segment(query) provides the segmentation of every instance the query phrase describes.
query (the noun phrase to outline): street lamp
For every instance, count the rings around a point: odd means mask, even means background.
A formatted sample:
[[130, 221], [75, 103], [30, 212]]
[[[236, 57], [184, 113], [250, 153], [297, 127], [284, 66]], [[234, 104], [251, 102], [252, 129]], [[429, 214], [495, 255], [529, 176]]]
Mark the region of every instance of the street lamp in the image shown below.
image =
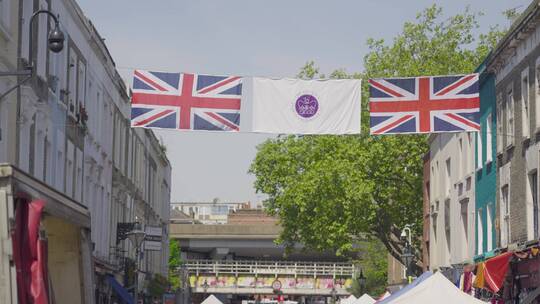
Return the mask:
[[406, 226], [402, 229], [401, 236], [402, 239], [406, 239], [408, 236], [408, 243], [411, 244], [412, 244], [412, 235], [411, 230], [409, 225], [404, 225]]
[[331, 292], [332, 299], [332, 303], [334, 303], [335, 304], [336, 302], [337, 291], [335, 287], [336, 286], [333, 286]]
[[29, 29], [28, 56], [28, 62], [25, 68], [21, 70], [14, 71], [0, 72], [0, 76], [28, 76], [20, 82], [16, 84], [0, 95], [0, 99], [1, 99], [15, 89], [30, 79], [34, 75], [35, 67], [32, 59], [33, 39], [33, 24], [35, 17], [39, 15], [44, 13], [51, 17], [54, 21], [55, 25], [53, 29], [49, 32], [48, 41], [48, 49], [55, 53], [59, 53], [63, 49], [65, 40], [64, 33], [60, 30], [58, 18], [51, 12], [47, 10], [38, 10], [32, 14], [29, 23]]
[[363, 273], [363, 271], [361, 268], [360, 274], [358, 278], [358, 282], [360, 286], [361, 292], [363, 295], [366, 286], [366, 282], [367, 280]]
[[207, 291], [209, 287], [209, 285], [206, 279], [205, 280], [202, 285], [203, 291], [203, 301], [205, 300], [207, 295]]
[[409, 225], [405, 225], [405, 226], [402, 230], [401, 234], [401, 238], [406, 240], [406, 242], [404, 250], [402, 255], [402, 259], [405, 265], [407, 280], [409, 284], [412, 282], [412, 276], [411, 267], [414, 257], [414, 255], [412, 251], [412, 233]]
[[412, 253], [411, 247], [409, 244], [405, 249], [402, 255], [402, 258], [406, 268], [406, 274], [408, 282], [409, 283], [411, 283], [412, 279], [412, 276], [411, 267], [414, 257], [414, 256]]
[[137, 304], [138, 302], [138, 276], [139, 266], [140, 252], [140, 248], [145, 238], [146, 234], [143, 230], [141, 230], [137, 224], [135, 229], [127, 233], [127, 237], [133, 245], [135, 248], [136, 252], [135, 256], [136, 260], [135, 269], [135, 275], [134, 296], [134, 303]]

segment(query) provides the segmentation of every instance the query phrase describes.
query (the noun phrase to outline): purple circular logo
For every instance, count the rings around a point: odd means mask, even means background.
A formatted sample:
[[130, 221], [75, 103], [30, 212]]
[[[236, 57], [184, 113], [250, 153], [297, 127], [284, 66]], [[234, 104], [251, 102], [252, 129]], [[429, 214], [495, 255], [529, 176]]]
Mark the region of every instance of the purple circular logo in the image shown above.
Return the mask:
[[317, 99], [312, 95], [308, 94], [304, 94], [297, 98], [295, 105], [295, 107], [297, 114], [301, 116], [303, 118], [311, 118], [317, 113], [319, 106]]

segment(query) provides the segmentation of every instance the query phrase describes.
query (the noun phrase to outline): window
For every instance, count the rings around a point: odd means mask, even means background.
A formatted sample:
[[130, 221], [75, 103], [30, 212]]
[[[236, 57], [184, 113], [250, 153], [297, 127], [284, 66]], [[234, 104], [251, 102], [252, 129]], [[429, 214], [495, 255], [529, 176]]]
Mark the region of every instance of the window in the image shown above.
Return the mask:
[[75, 113], [76, 93], [76, 76], [77, 78], [76, 70], [77, 56], [73, 48], [70, 48], [69, 51], [68, 77], [68, 99], [67, 97], [69, 110], [71, 113]]
[[446, 170], [445, 189], [445, 195], [450, 195], [451, 187], [451, 158], [448, 158], [446, 161]]
[[522, 133], [524, 139], [530, 137], [530, 114], [529, 91], [529, 83], [528, 79], [529, 75], [529, 71], [528, 67], [522, 71], [521, 76], [521, 96], [522, 118]]
[[503, 142], [503, 136], [502, 138], [503, 132], [503, 116], [502, 118], [503, 110], [502, 96], [503, 95], [499, 94], [497, 99], [496, 128], [497, 132], [497, 136], [496, 143], [497, 153], [501, 153], [502, 152]]
[[213, 206], [212, 209], [211, 213], [214, 215], [227, 215], [228, 213], [228, 207], [226, 206]]
[[506, 132], [506, 146], [509, 147], [513, 145], [514, 143], [515, 130], [514, 111], [514, 104], [513, 91], [511, 85], [507, 91], [506, 98], [506, 108], [507, 116], [506, 123], [507, 121]]
[[536, 60], [536, 82], [534, 88], [534, 92], [533, 96], [534, 100], [531, 101], [535, 104], [536, 112], [536, 129], [540, 129], [540, 77], [540, 58], [539, 56]]
[[483, 253], [484, 252], [483, 245], [483, 223], [482, 219], [483, 211], [482, 209], [478, 209], [477, 212], [477, 250], [476, 254], [479, 255]]
[[456, 155], [458, 165], [459, 164], [463, 164], [462, 165], [458, 166], [457, 171], [458, 169], [457, 175], [460, 176], [462, 175], [462, 167], [466, 168], [465, 169], [465, 172], [467, 172], [467, 168], [466, 163], [465, 163], [461, 160], [461, 156], [464, 154], [463, 145], [463, 138], [460, 138], [459, 141], [459, 151], [458, 155]]
[[450, 213], [450, 199], [446, 199], [444, 203], [444, 218], [445, 232], [447, 247], [448, 253], [452, 252], [451, 251], [451, 242]]
[[29, 167], [28, 172], [32, 175], [34, 175], [35, 161], [35, 155], [36, 127], [36, 114], [32, 115], [32, 120], [30, 128], [29, 141]]
[[493, 248], [493, 224], [492, 213], [492, 209], [489, 203], [486, 208], [487, 218], [486, 224], [487, 236], [487, 251], [491, 251]]
[[47, 183], [48, 179], [47, 170], [48, 170], [49, 162], [50, 144], [46, 135], [44, 139], [43, 160], [43, 165], [42, 169], [43, 169], [42, 175], [43, 177], [43, 181]]
[[485, 135], [486, 149], [486, 163], [488, 163], [492, 162], [493, 155], [492, 146], [492, 116], [490, 112], [486, 118], [486, 131]]
[[539, 221], [539, 217], [538, 211], [539, 213], [538, 202], [538, 186], [537, 171], [535, 171], [529, 174], [529, 181], [530, 197], [532, 205], [532, 215], [533, 219], [532, 223], [533, 233], [534, 239], [538, 239]]
[[476, 162], [476, 167], [477, 169], [481, 169], [483, 166], [483, 153], [482, 148], [483, 150], [482, 139], [482, 130], [481, 130], [477, 132], [476, 131], [477, 137], [477, 141], [476, 139], [477, 144], [476, 149], [476, 153], [477, 157]]
[[469, 238], [468, 235], [469, 230], [468, 227], [468, 205], [469, 199], [462, 199], [464, 200], [460, 201], [461, 213], [462, 226], [463, 234], [465, 242], [467, 242]]
[[509, 216], [510, 210], [509, 203], [510, 205], [509, 198], [509, 188], [507, 184], [501, 188], [501, 204], [502, 202], [501, 211], [501, 246], [505, 248], [508, 244], [510, 239], [510, 229]]
[[435, 168], [433, 165], [431, 168], [431, 173], [430, 180], [434, 181], [433, 182], [432, 184], [433, 186], [434, 187], [432, 191], [433, 193], [437, 193], [436, 185], [437, 185], [436, 177], [435, 172]]
[[86, 68], [85, 64], [81, 61], [79, 61], [78, 63], [78, 67], [77, 88], [77, 106], [76, 113], [77, 111], [78, 113], [79, 109], [78, 107], [86, 105], [85, 104], [85, 83]]
[[434, 206], [430, 207], [432, 208], [431, 213], [432, 218], [433, 236], [435, 241], [437, 241], [437, 219], [439, 207], [439, 201], [436, 201], [434, 205]]

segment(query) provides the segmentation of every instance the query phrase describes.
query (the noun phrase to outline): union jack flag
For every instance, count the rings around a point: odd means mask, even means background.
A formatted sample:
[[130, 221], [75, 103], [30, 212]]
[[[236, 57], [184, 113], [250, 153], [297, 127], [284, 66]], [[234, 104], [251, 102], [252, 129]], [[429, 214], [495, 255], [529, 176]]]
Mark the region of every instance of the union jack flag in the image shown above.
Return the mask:
[[132, 127], [163, 128], [187, 130], [233, 131], [239, 131], [242, 87], [242, 78], [234, 76], [215, 76], [180, 73], [170, 73], [135, 70], [134, 72], [131, 117], [131, 123]]
[[369, 79], [370, 89], [370, 134], [421, 133], [436, 133], [445, 132], [476, 131], [480, 130], [479, 119], [479, 108], [480, 104], [478, 74], [468, 74], [470, 75], [405, 78]]

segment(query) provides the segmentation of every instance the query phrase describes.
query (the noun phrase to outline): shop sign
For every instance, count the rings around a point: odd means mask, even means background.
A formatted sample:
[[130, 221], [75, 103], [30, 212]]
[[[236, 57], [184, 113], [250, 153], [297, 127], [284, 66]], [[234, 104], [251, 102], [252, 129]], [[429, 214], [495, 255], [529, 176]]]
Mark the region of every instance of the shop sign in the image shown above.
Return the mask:
[[144, 245], [144, 250], [149, 251], [160, 251], [162, 246], [162, 228], [158, 226], [146, 226], [145, 229], [145, 233], [146, 233]]

